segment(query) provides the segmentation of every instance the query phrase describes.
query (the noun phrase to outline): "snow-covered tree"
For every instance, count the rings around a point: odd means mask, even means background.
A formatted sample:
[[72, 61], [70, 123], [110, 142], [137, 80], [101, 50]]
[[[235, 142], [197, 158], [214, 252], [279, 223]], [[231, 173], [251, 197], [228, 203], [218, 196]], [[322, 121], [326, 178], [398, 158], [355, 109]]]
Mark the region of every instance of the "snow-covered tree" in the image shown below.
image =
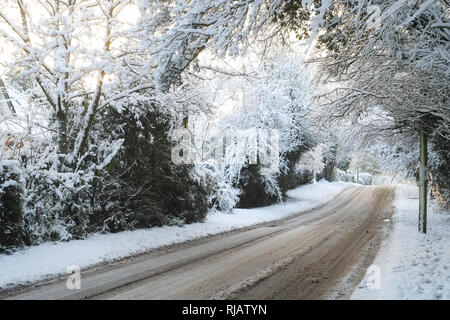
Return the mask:
[[449, 9], [447, 1], [433, 1], [417, 0], [415, 1], [336, 1], [327, 10], [325, 18], [328, 23], [318, 41], [331, 52], [323, 60], [323, 68], [328, 76], [329, 91], [323, 95], [329, 118], [361, 117], [381, 108], [390, 119], [392, 132], [400, 132], [404, 135], [413, 135], [420, 136], [421, 169], [420, 177], [421, 183], [420, 230], [426, 232], [426, 187], [427, 183], [426, 150], [428, 136], [443, 136], [447, 138], [450, 115], [448, 107], [450, 68], [448, 63], [450, 56], [449, 36]]
[[[24, 215], [32, 243], [47, 239], [66, 239], [81, 237], [97, 229], [102, 223], [101, 219], [93, 219], [93, 215], [102, 210], [102, 202], [113, 177], [110, 171], [124, 149], [125, 136], [131, 125], [127, 126], [131, 119], [138, 128], [149, 119], [139, 119], [148, 115], [143, 107], [132, 108], [127, 107], [135, 104], [156, 106], [161, 109], [156, 114], [172, 119], [161, 135], [170, 134], [174, 126], [180, 124], [181, 112], [196, 113], [207, 109], [208, 105], [195, 82], [184, 75], [185, 83], [164, 94], [156, 93], [151, 64], [154, 47], [148, 46], [140, 47], [140, 37], [145, 30], [147, 38], [159, 34], [166, 26], [163, 20], [157, 21], [151, 35], [140, 25], [131, 21], [140, 12], [135, 0], [53, 0], [47, 1], [31, 0], [7, 1], [0, 11], [0, 40], [2, 45], [11, 49], [8, 55], [2, 56], [2, 66], [5, 71], [5, 82], [19, 90], [29, 108], [46, 115], [46, 119], [29, 118], [24, 128], [43, 128], [39, 135], [26, 133], [25, 147], [29, 152], [22, 160], [26, 177]], [[118, 116], [125, 110], [134, 113], [115, 123], [116, 127], [110, 128], [112, 114]], [[184, 215], [189, 223], [188, 212], [174, 210], [175, 214]], [[170, 202], [166, 202], [164, 210], [170, 209]], [[185, 183], [192, 183], [191, 179], [186, 176]], [[199, 206], [196, 210], [206, 210]], [[132, 222], [126, 227], [134, 227]]]
[[[261, 129], [266, 130], [270, 129], [278, 132], [279, 140], [276, 152], [279, 154], [279, 160], [275, 172], [268, 175], [262, 174], [261, 164], [253, 164], [249, 162], [240, 169], [239, 185], [242, 190], [240, 205], [247, 206], [267, 204], [284, 198], [286, 190], [306, 182], [296, 179], [297, 167], [301, 154], [314, 146], [316, 142], [309, 124], [308, 115], [310, 111], [308, 98], [310, 94], [308, 76], [297, 58], [274, 54], [261, 68], [257, 75], [253, 78], [243, 79], [238, 82], [241, 89], [240, 97], [233, 109], [232, 113], [221, 126], [222, 130], [254, 130]], [[253, 197], [262, 193], [267, 195], [267, 199], [259, 196]]]

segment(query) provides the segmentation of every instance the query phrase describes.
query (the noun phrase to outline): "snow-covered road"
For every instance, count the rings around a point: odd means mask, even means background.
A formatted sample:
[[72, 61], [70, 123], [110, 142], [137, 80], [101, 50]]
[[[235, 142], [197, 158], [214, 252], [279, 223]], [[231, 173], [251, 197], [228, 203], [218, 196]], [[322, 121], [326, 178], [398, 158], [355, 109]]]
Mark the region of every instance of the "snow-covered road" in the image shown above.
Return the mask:
[[[233, 298], [248, 299], [323, 299], [332, 294], [348, 297], [364, 276], [365, 270], [372, 261], [384, 236], [385, 225], [384, 220], [391, 218], [394, 188], [390, 186], [357, 186], [343, 191], [332, 201], [311, 211], [298, 214], [291, 217], [245, 230], [193, 242], [153, 254], [148, 254], [116, 264], [109, 265], [102, 269], [82, 272], [81, 290], [68, 290], [65, 278], [46, 285], [11, 293], [13, 299], [81, 299], [85, 298], [114, 299], [225, 299]], [[341, 280], [350, 270], [352, 274], [343, 285]]]
[[[96, 234], [85, 240], [44, 244], [19, 251], [11, 255], [0, 255], [0, 287], [8, 288], [41, 280], [54, 278], [56, 274], [65, 276], [67, 266], [77, 265], [86, 270], [95, 265], [138, 255], [161, 247], [248, 227], [258, 224], [293, 217], [301, 211], [306, 211], [324, 204], [332, 199], [343, 190], [353, 185], [344, 183], [329, 183], [322, 181], [314, 185], [308, 185], [289, 191], [290, 200], [283, 204], [253, 209], [235, 209], [232, 215], [220, 212], [210, 213], [205, 222], [178, 227], [172, 226], [112, 234]], [[417, 187], [412, 185], [397, 185], [393, 205], [395, 213], [390, 220], [384, 219], [383, 223], [389, 233], [388, 237], [383, 240], [380, 251], [376, 245], [362, 264], [355, 263], [341, 280], [340, 289], [323, 298], [347, 298], [351, 295], [350, 299], [450, 299], [450, 219], [450, 215], [446, 212], [440, 211], [434, 204], [429, 207], [429, 229], [426, 235], [417, 232], [417, 210], [418, 206]], [[240, 245], [248, 240], [266, 236], [277, 230], [274, 226], [264, 227], [242, 232], [234, 232], [229, 236], [216, 236], [199, 244], [219, 240], [216, 249], [220, 251]], [[186, 258], [201, 258], [188, 251]], [[271, 276], [264, 282], [277, 281], [276, 277]], [[202, 255], [210, 255], [210, 251], [201, 249]], [[165, 256], [160, 267], [168, 266]], [[332, 233], [341, 233], [336, 225]], [[378, 279], [379, 289], [372, 281]], [[370, 264], [370, 271], [362, 278]], [[295, 266], [294, 259], [287, 264]], [[377, 254], [374, 262], [369, 259]], [[126, 264], [135, 258], [124, 260]], [[187, 243], [184, 247], [188, 248], [192, 245]], [[258, 289], [251, 291], [257, 295]], [[324, 282], [318, 276], [317, 281]], [[351, 284], [345, 288], [345, 283]], [[279, 225], [282, 221], [273, 225]]]
[[68, 242], [44, 243], [38, 246], [26, 248], [11, 255], [0, 255], [0, 289], [33, 282], [52, 277], [57, 274], [65, 275], [69, 266], [76, 265], [83, 269], [98, 264], [146, 252], [153, 249], [186, 241], [243, 228], [257, 224], [281, 219], [318, 206], [331, 200], [341, 191], [353, 185], [340, 182], [330, 183], [323, 180], [316, 184], [305, 185], [288, 192], [289, 200], [285, 203], [262, 208], [248, 209], [234, 209], [232, 214], [221, 212], [210, 213], [204, 222], [181, 226], [168, 226], [124, 232], [113, 234], [95, 234], [85, 240], [76, 240]]

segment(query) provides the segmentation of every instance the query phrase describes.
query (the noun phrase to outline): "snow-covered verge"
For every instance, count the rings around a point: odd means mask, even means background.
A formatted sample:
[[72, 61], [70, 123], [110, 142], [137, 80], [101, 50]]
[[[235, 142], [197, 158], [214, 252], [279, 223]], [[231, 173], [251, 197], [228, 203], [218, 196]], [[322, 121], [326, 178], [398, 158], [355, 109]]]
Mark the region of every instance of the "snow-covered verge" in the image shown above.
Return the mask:
[[438, 209], [436, 205], [432, 203], [428, 210], [428, 227], [427, 234], [419, 233], [417, 229], [418, 217], [418, 188], [413, 185], [398, 185], [396, 189], [395, 204], [395, 211], [393, 217], [394, 231], [383, 244], [373, 264], [379, 267], [380, 274], [378, 290], [375, 285], [377, 268], [372, 268], [353, 293], [350, 299], [450, 299], [450, 212], [444, 212]]
[[65, 273], [67, 267], [74, 265], [84, 268], [102, 262], [121, 258], [164, 246], [250, 226], [255, 224], [277, 220], [324, 203], [329, 201], [344, 189], [353, 184], [341, 182], [331, 183], [321, 180], [319, 183], [301, 186], [295, 189], [288, 191], [289, 201], [271, 206], [251, 209], [236, 209], [230, 214], [222, 212], [211, 212], [204, 222], [180, 226], [167, 226], [110, 234], [95, 234], [84, 240], [75, 240], [67, 242], [44, 243], [34, 247], [30, 247], [16, 252], [11, 255], [0, 255], [0, 288], [5, 288], [20, 284], [41, 280], [51, 275]]

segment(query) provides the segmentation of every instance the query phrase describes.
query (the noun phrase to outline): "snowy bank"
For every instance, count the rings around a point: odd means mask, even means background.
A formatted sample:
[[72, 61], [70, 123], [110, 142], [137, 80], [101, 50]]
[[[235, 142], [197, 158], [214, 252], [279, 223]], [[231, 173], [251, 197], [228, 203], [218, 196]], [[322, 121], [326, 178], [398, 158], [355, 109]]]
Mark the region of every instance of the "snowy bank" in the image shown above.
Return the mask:
[[418, 187], [411, 185], [398, 185], [396, 189], [395, 204], [395, 212], [393, 216], [394, 231], [384, 242], [373, 264], [379, 267], [381, 278], [379, 289], [375, 288], [369, 289], [367, 285], [368, 278], [375, 279], [373, 271], [369, 272], [352, 295], [350, 299], [450, 299], [450, 213], [442, 212], [434, 206], [429, 206], [427, 235], [417, 232], [418, 216]]
[[288, 191], [289, 201], [283, 204], [251, 209], [234, 209], [232, 215], [221, 212], [213, 212], [209, 214], [204, 222], [180, 226], [168, 226], [109, 234], [95, 234], [84, 240], [75, 240], [68, 242], [44, 243], [38, 246], [28, 248], [16, 252], [11, 255], [0, 255], [0, 288], [6, 288], [17, 284], [41, 280], [51, 275], [65, 273], [68, 266], [75, 265], [84, 268], [105, 261], [113, 260], [168, 245], [246, 227], [260, 223], [277, 220], [314, 207], [329, 201], [344, 189], [353, 185], [344, 182], [330, 183], [322, 180], [318, 183], [307, 185]]

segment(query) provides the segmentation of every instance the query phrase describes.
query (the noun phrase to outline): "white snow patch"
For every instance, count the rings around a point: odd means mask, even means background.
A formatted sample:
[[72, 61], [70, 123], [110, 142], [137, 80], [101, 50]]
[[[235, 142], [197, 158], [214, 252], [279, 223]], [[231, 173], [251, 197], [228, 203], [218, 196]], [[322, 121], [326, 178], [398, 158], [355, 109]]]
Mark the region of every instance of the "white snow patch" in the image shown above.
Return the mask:
[[324, 181], [318, 183], [307, 185], [288, 191], [289, 201], [271, 206], [251, 209], [234, 209], [232, 214], [221, 212], [211, 212], [204, 222], [181, 226], [167, 226], [123, 232], [112, 234], [95, 234], [84, 240], [74, 240], [66, 242], [45, 243], [18, 251], [10, 255], [0, 255], [0, 288], [10, 287], [18, 284], [40, 280], [52, 275], [65, 273], [68, 266], [75, 265], [84, 268], [102, 262], [116, 259], [168, 245], [250, 226], [255, 224], [277, 220], [314, 207], [329, 201], [341, 191], [353, 184], [342, 182], [331, 183]]
[[381, 284], [380, 289], [367, 289], [368, 278], [374, 279], [374, 273], [368, 273], [357, 288], [352, 295], [350, 299], [450, 299], [450, 213], [439, 210], [435, 204], [430, 205], [428, 209], [428, 234], [418, 233], [418, 187], [414, 185], [398, 185], [396, 189], [395, 204], [395, 211], [393, 217], [394, 231], [384, 242], [373, 264], [380, 267], [381, 275]]

